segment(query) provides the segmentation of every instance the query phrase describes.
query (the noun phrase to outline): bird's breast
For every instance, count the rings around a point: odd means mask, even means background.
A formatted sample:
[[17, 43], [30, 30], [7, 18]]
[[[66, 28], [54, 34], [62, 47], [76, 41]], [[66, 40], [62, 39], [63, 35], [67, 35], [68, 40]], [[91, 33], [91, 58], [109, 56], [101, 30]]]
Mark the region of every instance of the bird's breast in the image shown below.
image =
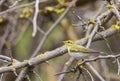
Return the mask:
[[74, 52], [70, 53], [70, 55], [71, 56], [76, 59], [80, 59], [85, 57], [89, 55], [89, 54], [78, 52]]

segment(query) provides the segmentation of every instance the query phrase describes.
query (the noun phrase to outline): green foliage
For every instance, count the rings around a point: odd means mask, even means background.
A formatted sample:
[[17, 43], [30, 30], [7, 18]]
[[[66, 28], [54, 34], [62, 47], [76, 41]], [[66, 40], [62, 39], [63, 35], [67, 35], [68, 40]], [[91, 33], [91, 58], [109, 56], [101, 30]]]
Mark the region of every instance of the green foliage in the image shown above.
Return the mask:
[[48, 7], [44, 7], [46, 8], [40, 12], [46, 13], [50, 12], [54, 12], [59, 15], [60, 14], [62, 14], [65, 10], [65, 8], [58, 8], [47, 6]]
[[30, 17], [30, 16], [33, 11], [31, 8], [24, 8], [22, 11], [22, 12], [19, 17], [22, 18], [26, 18]]
[[118, 21], [117, 23], [112, 25], [110, 28], [113, 28], [117, 29], [118, 32], [120, 32], [120, 22]]
[[[59, 26], [57, 27], [56, 27], [50, 35], [45, 42], [44, 46], [42, 47], [46, 49], [52, 49], [56, 47], [55, 43], [56, 44], [58, 44], [58, 41], [62, 41], [61, 40], [63, 37], [63, 31]], [[53, 46], [53, 44], [54, 44], [54, 45]], [[51, 47], [52, 47], [53, 48], [51, 48]]]
[[65, 8], [60, 8], [62, 9], [55, 9], [54, 11], [58, 14], [60, 14], [64, 12], [65, 10]]
[[4, 22], [3, 21], [3, 19], [1, 15], [0, 17], [0, 23]]
[[31, 29], [33, 27], [28, 27], [28, 28], [24, 33], [22, 37], [19, 41], [15, 49], [16, 49], [16, 53], [19, 58], [23, 59], [27, 59], [28, 58], [30, 54], [29, 55], [30, 51], [32, 42]]
[[64, 5], [65, 4], [65, 0], [57, 0], [59, 4]]

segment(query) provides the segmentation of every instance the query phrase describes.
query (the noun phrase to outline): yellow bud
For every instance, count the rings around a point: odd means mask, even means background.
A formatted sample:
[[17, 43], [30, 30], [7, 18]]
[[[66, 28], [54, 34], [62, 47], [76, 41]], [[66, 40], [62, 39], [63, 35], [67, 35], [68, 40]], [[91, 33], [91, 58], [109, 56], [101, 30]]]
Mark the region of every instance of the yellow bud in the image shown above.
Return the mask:
[[31, 64], [29, 60], [28, 60], [24, 60], [24, 62], [27, 62], [30, 66]]
[[58, 14], [60, 14], [64, 12], [66, 10], [63, 8], [59, 9], [55, 9], [54, 11]]
[[117, 22], [117, 24], [113, 24], [110, 28], [113, 28], [118, 30], [119, 32], [120, 30], [120, 22]]
[[83, 64], [82, 66], [81, 64], [80, 68], [84, 68]]
[[13, 66], [17, 64], [14, 60], [12, 63]]
[[45, 10], [49, 11], [53, 11], [55, 9], [52, 7], [46, 7]]
[[96, 23], [97, 22], [91, 19], [88, 19], [88, 23], [90, 24], [94, 24], [95, 26]]
[[46, 52], [45, 51], [44, 56], [48, 56], [48, 53]]
[[64, 63], [67, 65], [70, 63], [68, 62]]
[[0, 23], [4, 22], [3, 21], [3, 19], [0, 15]]
[[21, 63], [17, 61], [13, 61], [12, 64], [12, 66], [14, 66], [18, 64], [19, 64]]
[[41, 55], [37, 55], [36, 58], [41, 58]]
[[107, 5], [106, 8], [108, 8], [110, 11], [114, 6], [114, 4], [110, 5]]

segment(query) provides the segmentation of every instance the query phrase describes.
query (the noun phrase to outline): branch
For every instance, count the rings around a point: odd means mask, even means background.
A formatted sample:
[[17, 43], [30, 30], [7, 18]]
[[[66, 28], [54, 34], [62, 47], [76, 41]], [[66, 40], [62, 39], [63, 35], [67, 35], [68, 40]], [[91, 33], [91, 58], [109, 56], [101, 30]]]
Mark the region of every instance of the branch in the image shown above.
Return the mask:
[[14, 7], [1, 12], [0, 11], [0, 15], [2, 15], [12, 11], [17, 9], [25, 7], [30, 6], [36, 3], [34, 2], [36, 1], [26, 4]]
[[[40, 54], [40, 56], [39, 57], [41, 58], [39, 58], [35, 57], [30, 59], [30, 60], [18, 63], [18, 64], [6, 67], [1, 67], [0, 69], [0, 73], [9, 72], [9, 71], [13, 71], [13, 69], [18, 69], [28, 66], [32, 66], [37, 65], [41, 63], [43, 63], [43, 62], [56, 57], [61, 56], [66, 53], [67, 53], [67, 48], [65, 46], [61, 46], [61, 47], [55, 49], [51, 51], [45, 52], [44, 54]], [[105, 31], [103, 32], [100, 32], [101, 35], [104, 35], [101, 33], [106, 33], [106, 32], [110, 33], [110, 32], [113, 34], [107, 34], [106, 37], [108, 37], [116, 33], [117, 32], [116, 29], [110, 28]], [[87, 41], [86, 42], [87, 38], [84, 38], [76, 42], [82, 45], [84, 45]], [[95, 35], [94, 39], [92, 40], [96, 41], [98, 39], [103, 39], [103, 37], [98, 36], [100, 35]], [[117, 58], [119, 55], [116, 55]]]
[[73, 0], [69, 6], [68, 6], [64, 12], [56, 21], [50, 28], [44, 35], [38, 46], [32, 56], [33, 57], [37, 55], [37, 54], [40, 50], [44, 43], [46, 39], [49, 35], [59, 23], [65, 16], [71, 8], [72, 6], [76, 1], [77, 0]]
[[[42, 39], [38, 45], [38, 46], [31, 57], [35, 57], [41, 49], [46, 39], [54, 29], [65, 16], [71, 8], [72, 6], [77, 0], [73, 0], [69, 6], [68, 4], [68, 6], [64, 12], [56, 21], [44, 35]], [[15, 80], [17, 81], [21, 81], [22, 78], [20, 77], [24, 77], [26, 74], [26, 72], [25, 71], [29, 70], [26, 68], [27, 69], [23, 71], [21, 71], [21, 72], [17, 79]], [[23, 72], [24, 74], [25, 75], [22, 74]]]
[[37, 18], [39, 11], [39, 2], [41, 1], [37, 0], [36, 0], [35, 7], [35, 11], [33, 19], [33, 29], [32, 36], [34, 37], [36, 35], [37, 31]]
[[102, 56], [98, 56], [94, 58], [88, 59], [83, 59], [85, 60], [78, 64], [78, 66], [79, 66], [83, 65], [89, 62], [91, 62], [102, 59], [111, 59], [111, 58], [115, 59], [119, 57], [120, 57], [120, 54], [116, 54], [118, 55], [110, 55]]
[[[4, 11], [0, 12], [0, 15], [2, 15], [15, 10], [21, 8], [30, 6], [35, 4], [35, 1], [33, 1], [33, 2], [22, 5], [13, 7]], [[45, 0], [40, 0], [41, 3], [47, 1]]]

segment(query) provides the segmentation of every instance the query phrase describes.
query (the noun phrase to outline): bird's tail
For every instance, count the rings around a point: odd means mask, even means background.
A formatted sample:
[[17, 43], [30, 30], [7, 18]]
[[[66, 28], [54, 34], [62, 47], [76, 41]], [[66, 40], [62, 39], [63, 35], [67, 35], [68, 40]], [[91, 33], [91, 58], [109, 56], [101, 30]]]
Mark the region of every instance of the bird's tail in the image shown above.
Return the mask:
[[108, 55], [108, 54], [104, 52], [94, 51], [95, 52], [91, 52], [91, 54], [98, 55]]

